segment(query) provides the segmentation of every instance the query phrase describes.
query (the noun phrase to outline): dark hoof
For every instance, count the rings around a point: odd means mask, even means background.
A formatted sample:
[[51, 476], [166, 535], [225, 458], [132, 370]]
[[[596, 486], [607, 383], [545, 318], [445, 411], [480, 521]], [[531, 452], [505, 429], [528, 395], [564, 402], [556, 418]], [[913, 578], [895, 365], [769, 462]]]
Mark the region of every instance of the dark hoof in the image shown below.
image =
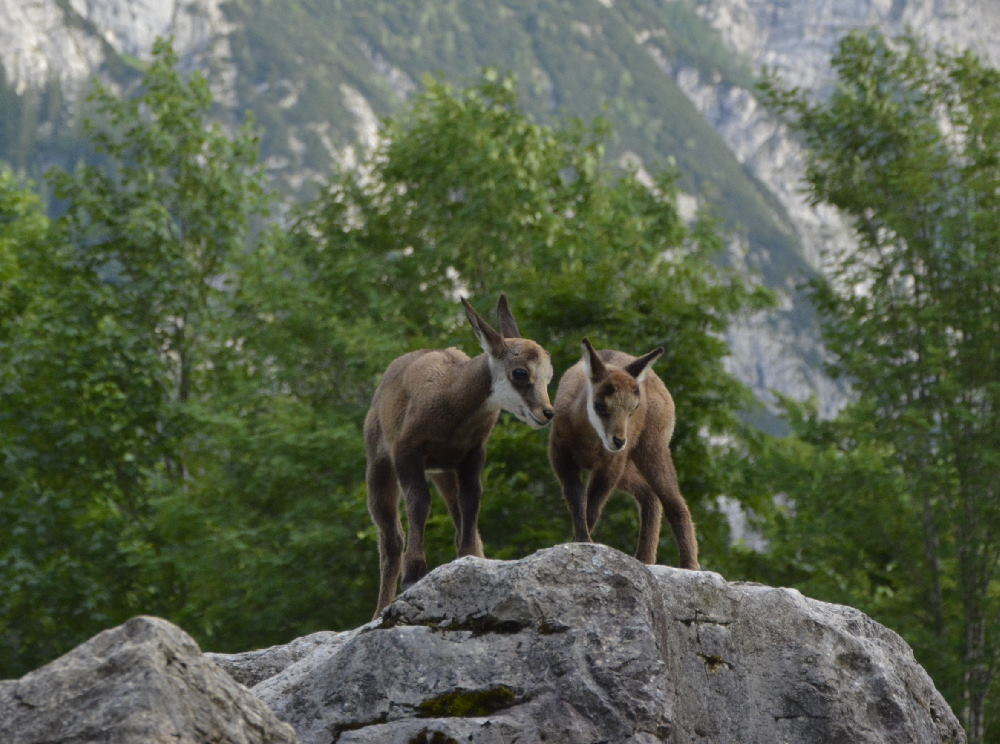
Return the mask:
[[404, 569], [401, 584], [401, 586], [404, 591], [416, 583], [428, 573], [427, 569], [426, 562], [422, 561], [407, 562]]

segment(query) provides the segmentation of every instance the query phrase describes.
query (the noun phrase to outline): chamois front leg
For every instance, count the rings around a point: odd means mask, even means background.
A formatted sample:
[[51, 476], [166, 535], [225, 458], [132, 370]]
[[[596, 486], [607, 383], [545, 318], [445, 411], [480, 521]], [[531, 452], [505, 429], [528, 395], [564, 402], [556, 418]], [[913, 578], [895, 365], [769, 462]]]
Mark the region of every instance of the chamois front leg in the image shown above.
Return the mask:
[[621, 477], [627, 461], [623, 455], [611, 457], [593, 468], [587, 485], [586, 502], [586, 514], [588, 531], [592, 536], [604, 507], [611, 494]]
[[485, 462], [485, 447], [477, 447], [468, 453], [457, 470], [458, 480], [458, 508], [460, 515], [460, 522], [458, 542], [458, 556], [470, 555], [484, 557], [483, 545], [478, 530], [478, 518], [482, 496], [482, 473]]
[[659, 498], [640, 473], [633, 462], [629, 462], [617, 488], [633, 495], [639, 507], [640, 519], [640, 528], [635, 557], [642, 562], [648, 564], [656, 564], [663, 510]]
[[555, 444], [553, 439], [550, 448], [550, 461], [561, 486], [563, 496], [570, 514], [573, 525], [573, 542], [592, 542], [587, 525], [586, 512], [587, 508], [585, 491], [580, 479], [581, 471], [572, 456], [569, 450]]
[[431, 496], [425, 473], [423, 457], [415, 453], [403, 451], [396, 454], [395, 463], [397, 475], [402, 488], [407, 512], [408, 529], [403, 557], [402, 586], [404, 590], [419, 581], [427, 572], [424, 538], [426, 523], [430, 510]]
[[663, 511], [662, 505], [656, 495], [647, 484], [632, 492], [639, 506], [640, 516], [640, 528], [635, 557], [640, 561], [647, 564], [652, 564], [656, 563]]

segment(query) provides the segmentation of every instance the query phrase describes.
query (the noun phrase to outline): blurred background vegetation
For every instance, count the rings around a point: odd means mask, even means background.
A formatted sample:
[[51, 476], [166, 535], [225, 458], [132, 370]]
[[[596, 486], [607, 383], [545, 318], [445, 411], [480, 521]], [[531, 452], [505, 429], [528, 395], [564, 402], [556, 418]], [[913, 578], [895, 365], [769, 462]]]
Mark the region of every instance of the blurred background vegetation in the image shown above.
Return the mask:
[[[384, 121], [381, 144], [355, 168], [334, 168], [321, 190], [281, 210], [257, 160], [268, 114], [227, 129], [211, 121], [212, 99], [204, 77], [180, 73], [170, 43], [160, 42], [134, 94], [94, 89], [84, 132], [95, 154], [71, 170], [55, 169], [42, 184], [0, 172], [0, 627], [0, 677], [19, 675], [137, 612], [161, 615], [183, 626], [207, 649], [232, 652], [286, 641], [313, 630], [350, 628], [368, 619], [377, 593], [377, 547], [365, 504], [361, 423], [380, 373], [391, 359], [412, 348], [454, 346], [478, 353], [456, 298], [461, 291], [485, 314], [506, 291], [523, 332], [549, 348], [558, 374], [578, 358], [580, 337], [637, 354], [662, 344], [667, 351], [655, 367], [678, 401], [675, 461], [699, 530], [703, 567], [728, 577], [796, 586], [809, 596], [856, 605], [904, 635], [978, 742], [998, 736], [986, 713], [996, 702], [1000, 509], [1000, 305], [997, 74], [969, 56], [952, 57], [861, 35], [846, 38], [836, 62], [841, 85], [828, 103], [810, 104], [801, 92], [767, 87], [772, 104], [810, 147], [810, 186], [816, 199], [839, 206], [858, 230], [860, 246], [814, 287], [835, 366], [854, 385], [855, 399], [834, 421], [821, 421], [807, 403], [784, 402], [791, 436], [771, 438], [750, 425], [757, 402], [724, 368], [724, 331], [736, 317], [770, 306], [771, 294], [721, 261], [720, 215], [703, 213], [687, 224], [676, 209], [678, 182], [691, 176], [675, 142], [659, 146], [679, 156], [650, 189], [605, 156], [616, 133], [602, 120], [541, 121], [521, 104], [516, 77], [487, 70], [463, 88], [428, 77], [400, 114]], [[512, 559], [568, 539], [570, 524], [545, 456], [545, 436], [503, 416], [489, 444], [481, 527], [487, 556]], [[631, 553], [638, 529], [632, 499], [617, 496], [606, 511], [596, 538]], [[452, 527], [440, 507], [429, 524], [432, 565], [452, 558]], [[490, 42], [483, 38], [440, 40], [460, 61], [462, 44]], [[661, 540], [661, 562], [677, 562], [670, 532]], [[743, 515], [753, 531], [733, 531], [733, 514]]]

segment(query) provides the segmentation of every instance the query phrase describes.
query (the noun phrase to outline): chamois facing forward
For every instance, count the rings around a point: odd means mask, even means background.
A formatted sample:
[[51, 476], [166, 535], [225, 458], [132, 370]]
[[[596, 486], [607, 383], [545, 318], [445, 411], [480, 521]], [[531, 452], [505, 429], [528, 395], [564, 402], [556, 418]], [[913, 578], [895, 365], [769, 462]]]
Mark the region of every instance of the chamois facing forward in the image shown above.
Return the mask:
[[[458, 555], [484, 556], [477, 524], [482, 493], [481, 476], [485, 460], [485, 445], [502, 409], [535, 429], [544, 428], [554, 415], [547, 388], [554, 374], [549, 355], [538, 343], [521, 337], [505, 295], [501, 295], [497, 307], [498, 331], [491, 327], [463, 297], [461, 301], [483, 353], [473, 358], [455, 348], [413, 351], [397, 358], [388, 367], [374, 395], [364, 426], [367, 466], [368, 509], [379, 532], [380, 588], [375, 617], [394, 599], [401, 571], [404, 589], [427, 574], [424, 534], [431, 498], [425, 475], [429, 474], [447, 506], [455, 526], [455, 543]], [[405, 539], [399, 514], [400, 489], [405, 503], [409, 532]]]
[[[680, 490], [669, 447], [675, 423], [675, 403], [663, 382], [649, 367], [664, 352], [661, 346], [638, 358], [619, 351], [595, 351], [588, 339], [584, 338], [582, 360], [568, 369], [559, 382], [555, 403], [556, 414], [549, 440], [550, 461], [559, 480], [572, 518], [575, 542], [590, 542], [604, 505], [615, 488], [631, 493], [640, 507], [640, 533], [635, 557], [647, 564], [655, 564], [663, 509], [678, 541], [681, 568], [699, 569], [698, 552], [694, 524]], [[581, 483], [581, 471], [591, 471], [586, 487]]]

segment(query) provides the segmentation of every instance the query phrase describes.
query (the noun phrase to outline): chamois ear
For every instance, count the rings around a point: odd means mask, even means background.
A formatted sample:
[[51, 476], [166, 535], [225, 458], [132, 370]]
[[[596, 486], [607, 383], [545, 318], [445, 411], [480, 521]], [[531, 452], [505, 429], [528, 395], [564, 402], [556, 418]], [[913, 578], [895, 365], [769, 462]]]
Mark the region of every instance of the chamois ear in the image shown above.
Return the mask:
[[583, 338], [581, 342], [583, 349], [582, 359], [585, 371], [589, 379], [595, 382], [603, 378], [606, 374], [606, 368], [602, 360], [600, 359], [588, 338]]
[[507, 298], [505, 294], [501, 294], [497, 306], [497, 319], [500, 331], [503, 337], [508, 338], [521, 338], [518, 326], [511, 312]]
[[663, 347], [658, 347], [636, 359], [623, 368], [639, 382], [643, 380], [651, 364], [662, 355], [664, 351]]
[[468, 319], [483, 351], [495, 357], [500, 357], [506, 352], [507, 348], [502, 336], [495, 330], [482, 318], [465, 298], [461, 297], [461, 301], [463, 305]]

